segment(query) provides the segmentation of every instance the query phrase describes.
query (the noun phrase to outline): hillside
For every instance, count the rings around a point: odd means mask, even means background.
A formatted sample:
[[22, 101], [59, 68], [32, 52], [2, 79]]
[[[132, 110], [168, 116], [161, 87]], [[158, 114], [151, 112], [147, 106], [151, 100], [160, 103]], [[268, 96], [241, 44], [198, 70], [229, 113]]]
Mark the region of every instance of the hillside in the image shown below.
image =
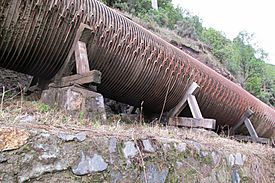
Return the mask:
[[[275, 106], [274, 95], [275, 86], [274, 83], [275, 78], [274, 76], [275, 70], [268, 66], [265, 62], [267, 58], [267, 54], [263, 49], [252, 44], [253, 34], [243, 31], [238, 34], [233, 40], [228, 39], [222, 31], [203, 27], [201, 18], [196, 15], [194, 15], [187, 10], [178, 7], [174, 7], [171, 0], [158, 0], [159, 9], [154, 11], [151, 7], [151, 0], [134, 1], [128, 0], [113, 0], [111, 1], [101, 0], [105, 3], [121, 12], [127, 17], [138, 23], [144, 27], [150, 30], [172, 44], [178, 47], [207, 65], [219, 73], [236, 83], [239, 83], [242, 87], [261, 100], [271, 106]], [[269, 69], [265, 69], [267, 66]]]

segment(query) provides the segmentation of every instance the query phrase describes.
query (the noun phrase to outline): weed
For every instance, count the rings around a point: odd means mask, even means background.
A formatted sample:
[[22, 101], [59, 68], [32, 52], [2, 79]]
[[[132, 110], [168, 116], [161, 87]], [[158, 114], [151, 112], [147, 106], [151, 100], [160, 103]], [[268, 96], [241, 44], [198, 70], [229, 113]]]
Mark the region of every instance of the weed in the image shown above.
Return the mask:
[[85, 116], [84, 112], [82, 110], [79, 114], [79, 118], [80, 120], [84, 120]]
[[101, 124], [99, 120], [98, 119], [94, 119], [93, 122], [94, 127], [97, 128], [101, 126]]
[[49, 105], [41, 103], [39, 103], [38, 107], [38, 111], [42, 113], [50, 112], [51, 109]]

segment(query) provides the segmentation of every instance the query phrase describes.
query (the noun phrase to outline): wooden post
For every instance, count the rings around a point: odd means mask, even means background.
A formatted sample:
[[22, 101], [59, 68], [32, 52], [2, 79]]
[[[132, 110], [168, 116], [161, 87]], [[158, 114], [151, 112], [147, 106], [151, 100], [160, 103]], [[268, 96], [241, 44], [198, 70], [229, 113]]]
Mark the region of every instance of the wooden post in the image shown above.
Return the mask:
[[[74, 51], [75, 53], [77, 46], [79, 49], [79, 45], [81, 45], [82, 44], [78, 42], [87, 42], [87, 40], [89, 40], [93, 33], [92, 28], [87, 25], [82, 23], [81, 25], [80, 25], [75, 37], [74, 42], [65, 61], [63, 65], [56, 75], [54, 81], [55, 79], [55, 83], [57, 83], [61, 82], [61, 78], [69, 72], [70, 72], [70, 68], [69, 65], [75, 61], [74, 58]], [[87, 68], [86, 66], [85, 68]]]
[[75, 48], [75, 52], [76, 66], [77, 74], [84, 74], [90, 71], [89, 64], [88, 56], [87, 52], [86, 43], [82, 42], [83, 41], [78, 41]]
[[152, 0], [152, 8], [156, 10], [158, 10], [158, 1], [156, 0]]
[[251, 137], [257, 139], [258, 137], [257, 133], [252, 124], [250, 120], [251, 119], [246, 118], [244, 122], [246, 127], [247, 128], [249, 133]]
[[195, 119], [203, 119], [203, 117], [198, 104], [196, 99], [194, 95], [189, 95], [187, 99], [192, 115]]

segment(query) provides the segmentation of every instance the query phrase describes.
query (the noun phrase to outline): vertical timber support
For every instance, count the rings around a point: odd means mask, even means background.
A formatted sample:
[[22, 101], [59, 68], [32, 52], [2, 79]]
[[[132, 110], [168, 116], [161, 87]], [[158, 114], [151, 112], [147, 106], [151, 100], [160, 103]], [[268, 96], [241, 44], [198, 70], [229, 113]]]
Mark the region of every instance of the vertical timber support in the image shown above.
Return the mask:
[[[41, 101], [48, 104], [52, 106], [57, 106], [70, 114], [74, 116], [79, 116], [84, 117], [95, 120], [106, 121], [106, 114], [104, 104], [104, 99], [102, 95], [96, 92], [96, 85], [101, 84], [101, 72], [96, 70], [90, 70], [89, 61], [87, 51], [87, 44], [93, 32], [90, 27], [84, 24], [81, 24], [77, 32], [76, 37], [70, 51], [64, 64], [56, 76], [54, 82], [50, 84], [48, 90], [44, 90], [42, 94]], [[73, 68], [75, 68], [76, 72], [75, 74], [71, 75]]]
[[76, 70], [78, 74], [84, 74], [90, 71], [89, 62], [88, 58], [87, 51], [86, 43], [81, 41], [78, 41], [75, 47], [75, 52], [76, 66]]
[[[199, 89], [199, 85], [197, 83], [193, 82], [189, 87], [186, 92], [182, 99], [168, 114], [169, 121], [169, 125], [176, 126], [195, 127], [199, 127], [209, 129], [215, 129], [216, 125], [216, 120], [212, 119], [204, 119], [195, 96]], [[179, 115], [182, 111], [187, 105], [188, 104], [189, 105], [193, 118], [188, 118], [178, 117]]]
[[[83, 64], [83, 61], [85, 66], [80, 66], [81, 67], [83, 67], [85, 71], [86, 66], [89, 65], [88, 59], [86, 45], [92, 36], [94, 34], [92, 29], [87, 25], [82, 23], [79, 27], [79, 28], [76, 34], [75, 39], [67, 57], [63, 65], [57, 74], [55, 78], [55, 83], [56, 83], [60, 82], [62, 77], [65, 75], [69, 75], [69, 74], [74, 66], [75, 66], [74, 63], [76, 64], [77, 69], [79, 68], [78, 73], [80, 71], [81, 73], [81, 68], [80, 70], [79, 66], [79, 63]], [[84, 44], [85, 42], [85, 46]]]

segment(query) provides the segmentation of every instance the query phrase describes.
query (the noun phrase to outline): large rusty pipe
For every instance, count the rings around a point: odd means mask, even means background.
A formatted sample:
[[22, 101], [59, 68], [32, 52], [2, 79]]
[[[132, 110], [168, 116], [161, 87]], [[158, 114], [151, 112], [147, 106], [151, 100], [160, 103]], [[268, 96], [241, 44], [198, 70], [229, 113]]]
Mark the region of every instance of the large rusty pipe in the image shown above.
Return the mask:
[[240, 87], [217, 73], [203, 64], [140, 26], [95, 0], [0, 0], [0, 66], [46, 79], [54, 77], [63, 64], [73, 43], [77, 31], [81, 23], [89, 25], [93, 31], [92, 36], [87, 45], [90, 67], [101, 71], [103, 75], [102, 82], [98, 90], [104, 95], [119, 101], [138, 106], [144, 100], [144, 107], [158, 113], [162, 108], [167, 90], [169, 90], [165, 111], [173, 108], [180, 100], [191, 82], [196, 82], [201, 86], [197, 96], [198, 102], [204, 116], [216, 119], [218, 124], [227, 124], [232, 126], [238, 122], [243, 114], [251, 107], [255, 113], [252, 121], [259, 135], [265, 137], [275, 137], [275, 111]]

